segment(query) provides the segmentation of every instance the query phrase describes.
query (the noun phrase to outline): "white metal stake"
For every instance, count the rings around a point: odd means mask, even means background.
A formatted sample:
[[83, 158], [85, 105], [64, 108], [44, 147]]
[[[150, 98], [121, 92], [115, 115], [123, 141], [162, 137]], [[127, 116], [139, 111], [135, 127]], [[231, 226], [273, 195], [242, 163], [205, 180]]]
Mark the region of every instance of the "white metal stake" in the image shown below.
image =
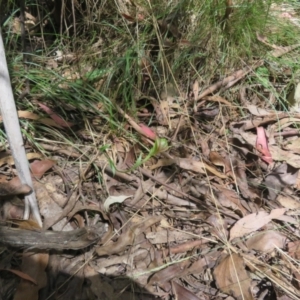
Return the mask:
[[34, 190], [29, 168], [29, 164], [26, 155], [18, 117], [14, 100], [5, 54], [4, 46], [1, 31], [0, 29], [0, 103], [1, 113], [8, 140], [15, 164], [21, 183], [29, 185], [32, 189], [32, 193], [25, 197], [25, 203], [24, 220], [29, 218], [30, 209], [35, 220], [42, 228], [42, 222]]

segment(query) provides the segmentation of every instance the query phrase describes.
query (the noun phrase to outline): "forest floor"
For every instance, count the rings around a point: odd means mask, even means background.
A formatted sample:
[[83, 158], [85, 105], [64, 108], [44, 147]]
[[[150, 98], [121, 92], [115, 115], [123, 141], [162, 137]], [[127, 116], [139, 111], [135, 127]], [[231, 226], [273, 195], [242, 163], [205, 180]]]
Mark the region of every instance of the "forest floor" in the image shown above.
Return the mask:
[[0, 256], [0, 299], [102, 299], [176, 299], [180, 300], [213, 299], [281, 300], [300, 299], [300, 204], [299, 200], [300, 182], [300, 83], [299, 4], [295, 1], [253, 1], [210, 1], [142, 1], [86, 1], [82, 4], [67, 0], [63, 9], [54, 1], [44, 6], [28, 5], [24, 12], [12, 2], [6, 15], [1, 16], [3, 37], [23, 136], [43, 223], [43, 230], [33, 220], [21, 221], [24, 212], [21, 194], [28, 192], [18, 181], [4, 130], [0, 132], [2, 150], [0, 154], [1, 186], [10, 192], [3, 198], [0, 230], [3, 247]]

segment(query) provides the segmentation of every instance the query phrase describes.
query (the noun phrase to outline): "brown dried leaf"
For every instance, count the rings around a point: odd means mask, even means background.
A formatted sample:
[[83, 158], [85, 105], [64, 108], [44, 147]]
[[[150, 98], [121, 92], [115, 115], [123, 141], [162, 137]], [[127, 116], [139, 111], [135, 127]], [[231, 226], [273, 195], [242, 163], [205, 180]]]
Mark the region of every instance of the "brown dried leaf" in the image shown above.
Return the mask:
[[255, 105], [254, 105], [250, 104], [252, 105], [247, 105], [247, 108], [252, 115], [257, 116], [263, 117], [266, 116], [274, 115], [274, 112], [271, 112], [264, 109], [260, 108]]
[[233, 295], [237, 299], [250, 300], [254, 300], [254, 299], [250, 291], [250, 287], [251, 279], [245, 269], [244, 264], [242, 257], [237, 254], [233, 253], [234, 254], [230, 255], [223, 259], [215, 269], [213, 273], [217, 286], [225, 293]]
[[214, 214], [213, 214], [208, 218], [205, 221], [213, 226], [211, 233], [213, 235], [215, 235], [221, 238], [221, 240], [226, 240], [228, 236], [228, 232], [227, 228], [228, 224], [227, 221], [222, 218], [221, 217]]
[[230, 233], [230, 240], [233, 240], [235, 238], [239, 237], [243, 237], [243, 236], [259, 229], [270, 222], [272, 219], [276, 219], [277, 217], [282, 215], [287, 211], [283, 208], [278, 208], [280, 209], [273, 209], [270, 213], [270, 214], [265, 211], [260, 211], [257, 213], [253, 213], [244, 217], [235, 223], [233, 227], [231, 228]]
[[174, 278], [182, 276], [188, 268], [190, 264], [189, 260], [186, 260], [179, 262], [166, 267], [166, 268], [155, 273], [150, 279], [148, 284], [149, 286], [154, 285], [158, 285], [166, 291], [170, 288], [170, 286], [169, 281], [170, 281]]
[[198, 274], [203, 272], [205, 267], [214, 265], [215, 261], [221, 255], [217, 250], [206, 255], [202, 258], [197, 260], [191, 264], [190, 260], [183, 260], [168, 266], [165, 268], [155, 273], [150, 279], [148, 284], [149, 286], [154, 285], [158, 285], [163, 288], [165, 288], [169, 286], [167, 283], [174, 278], [183, 277], [189, 274]]
[[268, 175], [267, 175], [265, 180], [265, 184], [268, 189], [269, 194], [268, 197], [271, 200], [275, 200], [277, 196], [277, 195], [283, 188], [287, 186], [291, 186], [295, 184], [298, 176], [299, 170], [285, 163], [282, 163], [277, 167]]
[[167, 96], [166, 100], [162, 100], [159, 102], [155, 99], [151, 99], [151, 103], [153, 106], [155, 110], [156, 114], [156, 118], [159, 124], [162, 125], [168, 125], [169, 121], [169, 103], [167, 100], [168, 96]]
[[[14, 165], [14, 161], [13, 157], [9, 155], [7, 157], [6, 155], [0, 159], [0, 166], [4, 165], [5, 164]], [[42, 155], [38, 153], [27, 153], [26, 156], [28, 160], [37, 159], [42, 158]]]
[[45, 160], [37, 160], [33, 161], [30, 165], [30, 167], [32, 174], [35, 178], [40, 179], [44, 174], [46, 172], [53, 167], [56, 163], [56, 161], [48, 159], [43, 159]]
[[[64, 128], [58, 124], [53, 120], [49, 118], [42, 118], [38, 115], [28, 111], [18, 111], [18, 116], [19, 118], [23, 118], [27, 119], [36, 120], [43, 124], [48, 125], [46, 126], [51, 126], [56, 127], [62, 129], [60, 128]], [[0, 118], [0, 122], [2, 122], [3, 121], [1, 115]]]
[[[245, 164], [243, 161], [239, 160], [234, 157], [230, 156], [225, 153], [221, 154], [221, 153], [215, 151], [211, 151], [209, 155], [209, 158], [212, 163], [217, 166], [223, 167], [224, 173], [227, 175], [232, 177], [237, 183], [242, 194], [246, 199], [250, 199], [255, 198], [255, 195], [250, 191], [248, 186], [247, 179], [245, 171]], [[243, 207], [240, 211], [244, 211]]]
[[186, 288], [181, 285], [180, 286], [177, 282], [173, 281], [173, 285], [175, 293], [177, 297], [177, 299], [184, 300], [200, 300], [200, 298], [198, 297], [193, 293]]
[[289, 150], [293, 152], [294, 153], [300, 154], [300, 138], [298, 138], [296, 139], [288, 142], [288, 143], [285, 147], [286, 150]]
[[[37, 181], [33, 182], [37, 198], [38, 199], [40, 212], [44, 219], [44, 228], [53, 227], [54, 230], [61, 231], [64, 227], [64, 230], [71, 230], [73, 229], [70, 224], [66, 224], [67, 222], [66, 216], [62, 217], [58, 222], [54, 223], [57, 219], [63, 212], [63, 208], [58, 205], [60, 201], [56, 202], [58, 198], [63, 197], [57, 190], [55, 184], [48, 182], [47, 184]], [[77, 197], [76, 193], [73, 193], [69, 200], [68, 204], [73, 202]], [[75, 202], [74, 205], [75, 207]], [[66, 209], [67, 205], [65, 208]]]
[[278, 297], [277, 296], [277, 300], [294, 300], [294, 298], [292, 298], [287, 295], [283, 295]]
[[105, 299], [114, 299], [115, 296], [117, 299], [117, 294], [116, 296], [112, 285], [110, 285], [108, 281], [103, 279], [93, 268], [88, 265], [86, 265], [84, 269], [84, 273], [85, 277], [90, 279], [89, 280], [91, 285], [91, 290], [95, 296], [95, 299], [99, 299], [100, 295]]
[[282, 216], [277, 216], [276, 219], [277, 220], [288, 223], [293, 224], [298, 226], [299, 224], [298, 216], [297, 218], [295, 218], [290, 215], [280, 215]]
[[249, 249], [253, 249], [259, 251], [265, 252], [269, 252], [273, 250], [277, 247], [279, 248], [283, 248], [285, 246], [286, 238], [284, 235], [276, 231], [268, 231], [260, 233], [259, 233], [249, 238], [246, 242], [246, 244]]
[[234, 107], [229, 101], [218, 95], [212, 95], [214, 96], [210, 96], [203, 98], [206, 100], [222, 103], [229, 107]]
[[283, 117], [277, 121], [274, 125], [276, 131], [283, 131], [281, 130], [291, 125], [295, 126], [295, 123], [299, 123], [300, 121], [299, 114], [295, 115], [293, 116], [295, 117], [287, 116], [283, 115]]
[[296, 259], [299, 260], [300, 258], [300, 240], [299, 240], [292, 242], [288, 243], [288, 253], [291, 257]]
[[0, 269], [0, 271], [7, 271], [12, 273], [23, 279], [28, 281], [35, 285], [37, 285], [36, 279], [35, 281], [32, 277], [27, 274], [25, 274], [25, 273], [18, 270], [10, 269]]
[[145, 195], [155, 184], [151, 179], [149, 179], [145, 181], [140, 181], [138, 188], [135, 193], [133, 198], [131, 202], [130, 200], [130, 205], [134, 205], [144, 197]]
[[286, 151], [281, 149], [279, 146], [275, 145], [269, 145], [269, 150], [274, 161], [284, 161], [293, 167], [299, 169], [300, 167], [300, 156], [290, 151]]
[[150, 167], [149, 165], [149, 169], [152, 170], [156, 169], [160, 167], [172, 165], [174, 163], [173, 159], [165, 158], [164, 158], [157, 160], [157, 162], [156, 163], [151, 165]]
[[179, 167], [184, 169], [200, 173], [205, 174], [206, 174], [206, 172], [206, 171], [212, 173], [214, 175], [218, 176], [218, 177], [223, 179], [227, 178], [227, 176], [221, 173], [214, 168], [205, 163], [200, 161], [196, 161], [191, 159], [185, 158], [177, 158], [179, 159], [174, 159], [174, 160]]
[[[34, 16], [27, 12], [25, 12], [25, 18], [24, 27], [25, 31], [29, 33], [30, 34], [34, 34], [38, 29], [36, 26], [38, 22], [38, 18], [34, 17]], [[20, 18], [16, 17], [18, 18], [14, 18], [11, 22], [12, 29], [12, 33], [17, 34], [21, 34], [21, 22]]]
[[31, 190], [31, 189], [28, 185], [24, 184], [21, 184], [21, 183], [18, 177], [16, 177], [11, 180], [6, 182], [0, 182], [0, 195], [3, 196], [10, 196], [22, 194], [26, 194], [30, 192]]
[[209, 158], [210, 160], [214, 165], [222, 167], [225, 174], [228, 174], [228, 172], [232, 172], [231, 164], [229, 159], [227, 155], [222, 156], [219, 152], [215, 151], [211, 151], [209, 155]]
[[14, 296], [14, 300], [22, 300], [27, 299], [34, 300], [39, 298], [38, 294], [39, 290], [46, 286], [47, 282], [47, 277], [45, 271], [46, 266], [47, 268], [49, 257], [49, 253], [38, 253], [24, 252], [23, 255], [22, 266], [21, 268], [23, 272], [32, 278], [37, 282], [37, 285], [33, 286], [32, 283], [27, 280], [21, 280], [20, 284], [18, 285], [17, 290]]
[[203, 248], [204, 244], [205, 244], [211, 241], [207, 239], [198, 239], [200, 240], [195, 240], [186, 242], [181, 244], [178, 244], [169, 248], [170, 251], [169, 252], [173, 254], [182, 253], [184, 253], [192, 249], [194, 250], [198, 248]]
[[234, 173], [236, 181], [238, 185], [239, 189], [241, 193], [245, 199], [255, 199], [256, 197], [255, 193], [250, 190], [248, 184], [248, 179], [246, 175], [246, 169], [245, 162], [240, 160], [236, 160], [235, 162], [234, 160]]
[[105, 201], [104, 199], [104, 210], [107, 212], [109, 209], [110, 205], [117, 203], [122, 203], [127, 199], [133, 196], [128, 195], [124, 195], [112, 196], [113, 195], [109, 196]]
[[110, 242], [105, 245], [96, 248], [96, 253], [100, 256], [110, 254], [114, 254], [119, 253], [125, 250], [129, 245], [133, 245], [135, 239], [138, 235], [142, 233], [149, 227], [162, 220], [162, 216], [153, 216], [155, 217], [150, 217], [142, 222], [134, 225], [121, 235], [117, 241], [118, 242]]
[[161, 230], [157, 232], [150, 232], [146, 234], [146, 238], [152, 243], [150, 244], [162, 244], [174, 242], [178, 242], [177, 243], [195, 238], [195, 235], [179, 231], [162, 229], [163, 230]]
[[276, 199], [282, 206], [288, 209], [299, 209], [300, 207], [300, 203], [298, 198], [297, 200], [293, 198], [289, 195], [278, 195], [278, 197]]

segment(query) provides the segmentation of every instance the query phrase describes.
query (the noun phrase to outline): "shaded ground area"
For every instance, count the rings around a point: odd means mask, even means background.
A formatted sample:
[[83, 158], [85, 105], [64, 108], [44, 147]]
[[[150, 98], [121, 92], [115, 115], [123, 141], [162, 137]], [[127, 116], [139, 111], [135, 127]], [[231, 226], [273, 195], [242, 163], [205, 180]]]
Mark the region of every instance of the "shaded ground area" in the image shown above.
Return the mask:
[[24, 11], [11, 3], [2, 15], [3, 34], [23, 136], [43, 223], [43, 230], [32, 220], [21, 221], [24, 213], [22, 195], [28, 193], [28, 186], [20, 185], [6, 140], [5, 132], [1, 130], [0, 189], [2, 202], [0, 236], [3, 247], [0, 256], [0, 291], [2, 299], [257, 299], [299, 299], [299, 184], [300, 152], [299, 148], [300, 94], [299, 78], [298, 7], [294, 1], [287, 4], [243, 1], [213, 1], [209, 4], [187, 1], [173, 3], [119, 0], [112, 2], [86, 1], [82, 4], [66, 1], [64, 8], [56, 1], [44, 5], [30, 2]]

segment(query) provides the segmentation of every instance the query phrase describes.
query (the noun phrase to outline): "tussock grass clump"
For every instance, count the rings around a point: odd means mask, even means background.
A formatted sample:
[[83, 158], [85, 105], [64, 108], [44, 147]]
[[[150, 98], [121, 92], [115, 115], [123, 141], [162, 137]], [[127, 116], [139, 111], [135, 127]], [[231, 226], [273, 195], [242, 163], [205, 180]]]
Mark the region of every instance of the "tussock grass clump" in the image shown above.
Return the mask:
[[[265, 54], [271, 49], [256, 39], [257, 34], [267, 36], [270, 42], [282, 46], [289, 45], [296, 42], [299, 29], [281, 18], [274, 11], [274, 7], [279, 7], [283, 1], [226, 1], [222, 0], [208, 1], [189, 0], [175, 1], [129, 1], [119, 0], [98, 2], [87, 0], [83, 3], [72, 6], [72, 1], [67, 1], [63, 9], [56, 0], [42, 7], [34, 1], [27, 3], [25, 15], [25, 33], [21, 34], [20, 19], [22, 15], [20, 9], [13, 1], [8, 4], [5, 11], [10, 15], [3, 23], [8, 59], [10, 65], [13, 85], [21, 108], [37, 112], [36, 102], [41, 101], [48, 103], [59, 114], [70, 121], [79, 123], [99, 114], [106, 124], [110, 124], [108, 131], [122, 128], [122, 118], [119, 118], [114, 107], [118, 105], [135, 115], [139, 107], [148, 106], [148, 96], [159, 100], [169, 84], [174, 85], [178, 93], [187, 95], [192, 82], [197, 79], [203, 89], [229, 75], [235, 70], [252, 64], [259, 58], [267, 58], [272, 73], [278, 74], [281, 64], [291, 64], [291, 60], [275, 62]], [[256, 79], [252, 75], [250, 82], [255, 83]], [[293, 64], [293, 69], [299, 68]]]

